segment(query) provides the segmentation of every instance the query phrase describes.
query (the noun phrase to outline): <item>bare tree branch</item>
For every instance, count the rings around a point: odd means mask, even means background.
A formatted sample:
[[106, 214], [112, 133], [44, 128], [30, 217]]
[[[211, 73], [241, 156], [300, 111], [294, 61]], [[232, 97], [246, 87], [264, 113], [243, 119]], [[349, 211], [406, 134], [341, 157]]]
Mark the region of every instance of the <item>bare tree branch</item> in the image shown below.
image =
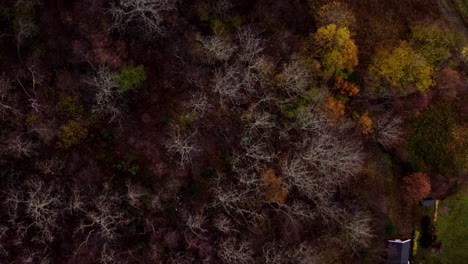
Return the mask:
[[166, 29], [164, 24], [165, 20], [164, 14], [169, 11], [177, 10], [176, 9], [177, 0], [119, 0], [117, 5], [113, 4], [108, 11], [112, 17], [112, 24], [111, 28], [122, 31], [130, 29], [130, 27], [135, 26], [142, 32], [149, 35], [156, 36], [164, 35]]

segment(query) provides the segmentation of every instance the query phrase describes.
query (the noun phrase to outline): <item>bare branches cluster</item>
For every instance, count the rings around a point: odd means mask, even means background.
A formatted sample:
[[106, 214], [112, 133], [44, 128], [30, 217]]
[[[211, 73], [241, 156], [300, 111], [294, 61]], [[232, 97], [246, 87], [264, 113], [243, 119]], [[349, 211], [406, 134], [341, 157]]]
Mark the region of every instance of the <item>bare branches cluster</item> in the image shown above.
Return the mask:
[[215, 61], [227, 61], [232, 56], [234, 52], [236, 47], [228, 41], [217, 35], [205, 37], [199, 37], [198, 40], [206, 51], [208, 56], [212, 57]]
[[166, 30], [165, 23], [165, 13], [175, 10], [178, 0], [119, 0], [118, 4], [113, 4], [108, 11], [112, 17], [112, 28], [122, 31], [132, 29], [136, 29], [144, 34], [152, 36], [160, 36], [164, 34]]
[[230, 264], [243, 264], [254, 263], [254, 259], [253, 256], [254, 252], [251, 247], [251, 244], [245, 241], [237, 241], [237, 239], [233, 237], [226, 239], [219, 244], [218, 255], [225, 263]]
[[40, 160], [36, 161], [35, 166], [40, 172], [46, 175], [55, 175], [60, 174], [63, 169], [64, 169], [65, 165], [64, 161], [63, 161], [56, 157], [53, 158], [44, 160]]
[[37, 154], [36, 150], [37, 144], [36, 144], [31, 140], [30, 139], [20, 135], [16, 136], [14, 136], [7, 140], [6, 153], [18, 159], [20, 158], [33, 156]]
[[391, 114], [385, 114], [375, 121], [376, 131], [374, 139], [387, 149], [393, 147], [401, 141], [403, 137], [403, 131], [402, 124], [403, 126], [403, 121], [401, 117], [394, 116]]
[[119, 209], [124, 199], [111, 191], [109, 186], [106, 184], [101, 193], [89, 204], [89, 208], [82, 208], [85, 218], [85, 219], [80, 225], [79, 230], [88, 232], [88, 238], [82, 243], [86, 243], [91, 234], [97, 234], [107, 242], [111, 242], [118, 237], [118, 230], [123, 226], [128, 223], [129, 220], [124, 213]]
[[207, 96], [202, 92], [199, 92], [192, 94], [190, 100], [186, 103], [186, 107], [188, 110], [188, 115], [190, 116], [198, 119], [203, 117], [209, 109], [213, 108], [212, 107], [208, 100]]
[[18, 188], [12, 187], [6, 191], [5, 205], [8, 209], [8, 213], [15, 229], [16, 229], [17, 237], [19, 244], [32, 227], [34, 232], [33, 240], [40, 243], [47, 244], [54, 240], [54, 232], [58, 229], [57, 222], [61, 214], [61, 210], [63, 207], [63, 197], [60, 191], [52, 185], [47, 186], [46, 183], [38, 179], [32, 179], [27, 181]]
[[261, 34], [251, 27], [245, 27], [240, 29], [237, 33], [237, 38], [239, 42], [239, 59], [243, 62], [249, 64], [247, 65], [252, 65], [259, 54], [263, 51], [262, 40], [259, 36]]
[[188, 129], [184, 129], [176, 125], [171, 126], [168, 134], [168, 138], [165, 143], [165, 146], [168, 152], [172, 155], [177, 156], [178, 162], [179, 165], [184, 166], [190, 164], [195, 156], [200, 152], [200, 148], [196, 140], [197, 130], [188, 131]]
[[97, 112], [109, 116], [109, 123], [121, 116], [122, 112], [120, 104], [121, 104], [121, 94], [117, 88], [116, 78], [115, 74], [111, 72], [109, 68], [105, 66], [100, 66], [96, 71], [95, 75], [85, 81], [89, 85], [95, 89], [96, 93], [96, 102], [93, 108], [93, 112]]
[[336, 137], [328, 135], [321, 135], [313, 140], [308, 144], [304, 159], [306, 161], [316, 169], [319, 174], [327, 176], [334, 179], [338, 184], [344, 182], [359, 172], [363, 164], [364, 158], [361, 149], [361, 147], [351, 140], [341, 140]]
[[[235, 51], [236, 55], [231, 64], [226, 64], [222, 67], [217, 68], [214, 75], [212, 88], [214, 92], [218, 93], [223, 101], [229, 101], [232, 103], [239, 103], [243, 98], [243, 92], [252, 95], [257, 94], [259, 89], [257, 89], [259, 84], [266, 84], [269, 80], [273, 67], [271, 62], [261, 56], [261, 52], [263, 51], [262, 40], [256, 30], [250, 27], [243, 27], [237, 33], [237, 37], [238, 45], [231, 49], [226, 47], [224, 52], [229, 51], [229, 55]], [[217, 40], [218, 46], [223, 43]]]
[[18, 112], [15, 107], [15, 104], [13, 94], [13, 87], [10, 79], [4, 74], [3, 73], [0, 77], [0, 120], [4, 120], [8, 115], [10, 113], [18, 113]]
[[300, 245], [287, 249], [284, 245], [272, 242], [263, 246], [262, 250], [264, 263], [269, 264], [284, 264], [288, 263], [311, 264], [318, 263], [318, 258], [317, 254], [314, 249], [310, 245], [306, 243], [301, 243]]
[[373, 220], [371, 216], [361, 211], [357, 211], [346, 214], [345, 218], [342, 223], [343, 228], [344, 228], [348, 235], [349, 239], [348, 243], [351, 248], [355, 251], [368, 247], [372, 237], [374, 236], [372, 230], [372, 225]]
[[331, 122], [324, 112], [320, 110], [317, 106], [313, 105], [315, 106], [310, 106], [302, 108], [297, 110], [297, 113], [295, 123], [295, 128], [308, 132], [312, 132], [319, 135], [328, 134], [328, 131], [332, 125]]
[[213, 80], [213, 91], [219, 94], [223, 101], [229, 101], [234, 103], [240, 100], [242, 84], [241, 79], [242, 81], [242, 68], [238, 65], [234, 64], [223, 69], [216, 69]]
[[296, 96], [304, 94], [311, 86], [312, 80], [311, 75], [309, 70], [305, 68], [303, 64], [297, 59], [293, 59], [285, 66], [280, 76], [281, 82], [286, 92], [290, 96]]

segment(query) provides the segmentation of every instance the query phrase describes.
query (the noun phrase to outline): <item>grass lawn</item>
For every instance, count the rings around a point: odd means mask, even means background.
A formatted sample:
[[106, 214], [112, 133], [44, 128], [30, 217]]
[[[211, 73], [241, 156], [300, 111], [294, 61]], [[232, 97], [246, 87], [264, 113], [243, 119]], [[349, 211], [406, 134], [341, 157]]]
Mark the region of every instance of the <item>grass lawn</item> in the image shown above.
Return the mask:
[[468, 252], [467, 248], [468, 242], [468, 185], [465, 184], [454, 194], [441, 201], [439, 205], [438, 219], [435, 224], [436, 228], [436, 234], [442, 245], [442, 252], [432, 254], [433, 259], [433, 263], [441, 263], [445, 264], [456, 263], [466, 263], [468, 259]]

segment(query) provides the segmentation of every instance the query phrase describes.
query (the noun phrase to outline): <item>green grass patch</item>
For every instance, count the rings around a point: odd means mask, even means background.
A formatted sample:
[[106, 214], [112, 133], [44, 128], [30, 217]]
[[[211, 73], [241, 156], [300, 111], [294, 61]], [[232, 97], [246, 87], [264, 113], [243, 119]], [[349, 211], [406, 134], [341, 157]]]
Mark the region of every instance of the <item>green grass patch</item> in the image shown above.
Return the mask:
[[459, 127], [459, 110], [456, 103], [452, 102], [439, 101], [434, 103], [417, 117], [410, 120], [409, 127], [410, 134], [407, 141], [407, 147], [409, 155], [409, 161], [414, 171], [436, 172], [445, 175], [458, 175], [463, 172], [465, 165], [462, 157], [468, 155], [466, 143], [463, 138], [459, 139], [455, 137], [453, 132]]
[[433, 263], [449, 264], [450, 263], [461, 263], [465, 260], [468, 260], [468, 250], [466, 250], [466, 244], [468, 240], [468, 186], [464, 185], [454, 194], [440, 202], [438, 212], [438, 219], [435, 224], [436, 228], [436, 234], [442, 245], [442, 251], [432, 254], [433, 259]]

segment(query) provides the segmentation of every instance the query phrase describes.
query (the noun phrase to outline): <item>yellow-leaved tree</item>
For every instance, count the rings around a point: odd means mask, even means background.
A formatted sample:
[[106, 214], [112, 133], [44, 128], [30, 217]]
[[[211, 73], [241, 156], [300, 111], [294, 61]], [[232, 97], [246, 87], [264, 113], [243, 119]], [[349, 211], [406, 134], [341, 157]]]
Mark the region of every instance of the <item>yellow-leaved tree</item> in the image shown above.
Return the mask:
[[378, 50], [374, 56], [371, 64], [369, 70], [381, 79], [387, 82], [396, 88], [401, 95], [407, 95], [409, 92], [404, 87], [409, 84], [413, 85], [419, 90], [424, 92], [432, 85], [434, 84], [433, 77], [434, 71], [433, 67], [423, 56], [418, 53], [406, 42], [402, 41], [399, 46], [396, 47], [391, 50], [385, 48]]
[[431, 63], [436, 65], [440, 63], [445, 62], [451, 57], [451, 53], [456, 46], [457, 38], [456, 33], [449, 30], [445, 28], [434, 25], [429, 26], [416, 26], [412, 28], [411, 42], [416, 49]]
[[320, 28], [313, 36], [314, 43], [317, 49], [317, 54], [320, 58], [325, 72], [328, 73], [340, 76], [345, 77], [352, 72], [354, 67], [358, 64], [358, 49], [351, 37], [351, 33], [347, 27], [339, 27], [333, 23]]

